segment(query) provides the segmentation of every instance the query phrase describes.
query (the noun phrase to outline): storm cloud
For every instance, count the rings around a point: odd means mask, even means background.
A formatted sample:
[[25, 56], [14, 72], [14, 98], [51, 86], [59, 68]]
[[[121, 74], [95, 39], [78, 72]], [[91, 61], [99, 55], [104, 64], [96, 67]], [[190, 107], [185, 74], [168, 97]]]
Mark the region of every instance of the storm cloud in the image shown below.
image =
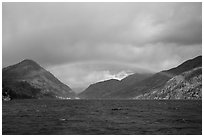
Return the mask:
[[202, 3], [7, 3], [3, 2], [3, 13], [2, 21], [3, 29], [3, 48], [2, 59], [3, 67], [19, 62], [26, 58], [34, 60], [50, 71], [62, 81], [73, 88], [86, 87], [90, 84], [95, 82], [112, 78], [120, 79], [128, 75], [136, 72], [140, 73], [147, 72], [156, 72], [176, 66], [186, 60], [202, 54]]

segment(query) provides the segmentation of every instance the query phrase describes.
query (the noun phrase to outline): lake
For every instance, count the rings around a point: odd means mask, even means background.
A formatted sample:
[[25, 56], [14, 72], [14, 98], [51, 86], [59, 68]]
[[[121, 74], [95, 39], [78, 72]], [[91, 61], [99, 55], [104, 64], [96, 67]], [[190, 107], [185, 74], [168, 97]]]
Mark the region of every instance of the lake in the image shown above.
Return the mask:
[[158, 101], [118, 100], [31, 100], [14, 100], [6, 102], [2, 102], [2, 135], [89, 135], [137, 135], [178, 134], [202, 134], [202, 100], [164, 100]]

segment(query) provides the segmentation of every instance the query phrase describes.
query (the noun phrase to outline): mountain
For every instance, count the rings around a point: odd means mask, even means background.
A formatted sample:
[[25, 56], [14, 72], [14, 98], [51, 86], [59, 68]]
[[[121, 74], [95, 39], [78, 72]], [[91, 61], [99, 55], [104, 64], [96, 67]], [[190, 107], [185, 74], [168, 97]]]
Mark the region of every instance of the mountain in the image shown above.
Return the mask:
[[167, 81], [175, 76], [180, 74], [186, 71], [192, 70], [194, 68], [203, 66], [202, 65], [202, 56], [198, 56], [198, 57], [189, 60], [174, 68], [168, 70], [162, 71], [151, 76], [147, 78], [132, 85], [125, 88], [121, 91], [118, 92], [117, 97], [118, 98], [131, 98], [139, 95], [144, 94], [159, 88], [163, 87]]
[[[125, 78], [120, 81], [117, 81], [117, 84], [109, 81], [106, 81], [94, 84], [93, 84], [80, 94], [78, 95], [84, 98], [95, 98], [97, 95], [97, 98], [110, 98], [131, 99], [137, 97], [137, 96], [147, 94], [153, 91], [163, 88], [167, 82], [168, 81], [172, 78], [185, 72], [190, 71], [198, 67], [202, 67], [202, 55], [197, 57], [189, 60], [174, 68], [167, 70], [162, 71], [155, 74], [154, 75], [150, 74], [142, 74], [140, 75], [136, 73]], [[104, 82], [105, 82], [105, 86], [104, 87]]]
[[31, 60], [26, 59], [19, 63], [2, 69], [2, 77], [3, 95], [8, 95], [12, 97], [10, 98], [57, 98], [55, 97], [71, 98], [75, 96], [76, 95], [72, 92], [71, 88], [61, 82], [54, 76], [35, 62]]
[[116, 98], [117, 96], [119, 91], [135, 83], [136, 82], [140, 81], [152, 75], [153, 74], [142, 74], [136, 73], [131, 75], [130, 75], [120, 81], [115, 79], [112, 79], [96, 83], [91, 85], [86, 89], [78, 95], [81, 98], [93, 99], [96, 98], [107, 98], [105, 99]]
[[149, 78], [139, 82], [140, 83], [136, 83], [133, 87], [131, 87], [129, 91], [131, 91], [131, 95], [127, 96], [130, 97], [133, 95], [135, 96], [136, 95], [143, 94], [152, 91], [152, 90], [160, 88], [164, 86], [167, 81], [175, 76], [180, 74], [186, 71], [192, 70], [193, 69], [197, 67], [202, 67], [202, 56], [198, 56], [198, 57], [186, 61], [180, 65], [174, 68], [168, 70], [162, 71], [154, 75]]
[[184, 72], [179, 75], [177, 75], [172, 78], [167, 82], [166, 83], [163, 88], [154, 90], [148, 93], [137, 96], [133, 99], [201, 99], [202, 97], [202, 67], [198, 67], [188, 71]]
[[121, 87], [122, 86], [120, 81], [115, 79], [112, 79], [108, 80], [96, 83], [91, 85], [81, 93], [79, 95], [80, 98], [86, 98], [90, 99], [103, 98], [107, 96], [117, 88]]
[[149, 73], [145, 73], [143, 74], [137, 73], [135, 73], [126, 77], [121, 80], [122, 83], [128, 86], [134, 85], [134, 84], [147, 78], [151, 76], [153, 74]]

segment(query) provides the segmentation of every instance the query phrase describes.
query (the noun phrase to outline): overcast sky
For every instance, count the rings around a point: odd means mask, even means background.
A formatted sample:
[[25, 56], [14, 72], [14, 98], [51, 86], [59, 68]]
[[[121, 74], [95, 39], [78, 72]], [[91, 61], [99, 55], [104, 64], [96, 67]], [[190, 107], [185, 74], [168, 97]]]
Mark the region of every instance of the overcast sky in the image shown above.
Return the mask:
[[3, 3], [3, 42], [2, 59], [3, 67], [17, 63], [25, 59], [32, 59], [48, 70], [63, 82], [72, 88], [86, 87], [95, 82], [112, 78], [120, 79], [132, 73], [156, 72], [174, 67], [178, 65], [184, 61], [202, 54], [202, 3]]

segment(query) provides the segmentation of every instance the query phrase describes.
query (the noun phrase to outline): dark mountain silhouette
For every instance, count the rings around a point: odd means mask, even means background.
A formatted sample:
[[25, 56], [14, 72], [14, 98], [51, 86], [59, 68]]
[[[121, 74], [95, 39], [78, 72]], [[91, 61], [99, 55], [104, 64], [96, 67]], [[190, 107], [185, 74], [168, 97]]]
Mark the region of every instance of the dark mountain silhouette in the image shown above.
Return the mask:
[[[168, 70], [162, 71], [153, 75], [147, 74], [142, 75], [138, 79], [138, 74], [134, 74], [127, 77], [122, 80], [117, 82], [117, 84], [107, 81], [103, 81], [106, 83], [105, 86], [101, 82], [92, 85], [80, 94], [79, 95], [80, 97], [89, 98], [94, 98], [95, 95], [97, 95], [97, 98], [132, 98], [137, 96], [143, 94], [153, 91], [153, 90], [162, 88], [166, 83], [169, 80], [175, 76], [187, 71], [189, 71], [193, 69], [198, 67], [202, 67], [202, 56], [198, 56], [198, 57], [189, 60], [174, 68]], [[108, 84], [110, 84], [112, 88], [110, 91]], [[102, 92], [99, 91], [104, 91]]]
[[119, 91], [123, 89], [128, 87], [128, 86], [132, 85], [137, 82], [142, 80], [152, 75], [153, 74], [142, 74], [136, 73], [131, 75], [130, 75], [120, 81], [115, 79], [112, 79], [96, 83], [91, 85], [86, 89], [78, 95], [81, 98], [87, 98], [91, 99], [96, 98], [110, 98], [108, 99], [115, 98], [117, 96]]
[[126, 77], [121, 80], [122, 83], [128, 86], [134, 85], [134, 84], [147, 78], [151, 76], [152, 74], [151, 73], [147, 73], [146, 75], [146, 73], [142, 74], [138, 73], [135, 73]]
[[91, 85], [81, 93], [79, 95], [80, 98], [87, 98], [91, 99], [98, 98], [103, 98], [109, 95], [110, 93], [111, 95], [111, 92], [118, 88], [120, 88], [122, 85], [120, 81], [115, 79], [112, 79], [108, 80], [96, 83]]
[[58, 79], [35, 62], [31, 60], [26, 59], [19, 63], [2, 69], [2, 74], [3, 94], [8, 94], [13, 98], [42, 98], [47, 97], [51, 98], [62, 97], [70, 97], [68, 98], [74, 97], [74, 93], [72, 91], [69, 87], [58, 80]]

